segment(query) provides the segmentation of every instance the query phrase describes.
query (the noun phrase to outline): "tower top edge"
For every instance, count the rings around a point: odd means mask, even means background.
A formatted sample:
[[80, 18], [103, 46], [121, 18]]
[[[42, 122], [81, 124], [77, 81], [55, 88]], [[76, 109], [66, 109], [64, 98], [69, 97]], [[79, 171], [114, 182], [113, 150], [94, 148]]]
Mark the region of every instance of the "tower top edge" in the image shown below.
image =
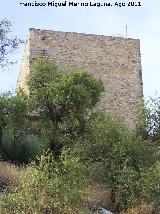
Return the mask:
[[118, 40], [133, 41], [138, 42], [140, 43], [140, 39], [131, 38], [127, 37], [113, 35], [111, 36], [96, 34], [82, 33], [76, 32], [72, 32], [58, 31], [43, 29], [33, 28], [29, 28], [29, 33], [37, 33], [35, 32], [42, 34], [40, 33], [44, 34], [47, 33], [56, 34], [54, 33], [67, 35], [71, 34], [69, 35], [81, 36], [88, 37], [86, 36], [91, 36], [99, 38], [103, 38], [107, 39]]

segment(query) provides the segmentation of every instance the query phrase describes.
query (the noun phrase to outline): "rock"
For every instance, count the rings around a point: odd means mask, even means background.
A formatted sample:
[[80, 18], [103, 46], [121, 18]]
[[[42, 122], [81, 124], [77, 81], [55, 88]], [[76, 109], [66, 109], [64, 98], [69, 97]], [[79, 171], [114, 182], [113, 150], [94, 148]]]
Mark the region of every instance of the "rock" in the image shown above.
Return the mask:
[[90, 206], [90, 210], [91, 208], [92, 212], [98, 212], [100, 214], [113, 214], [113, 213], [99, 206], [94, 203], [91, 203]]

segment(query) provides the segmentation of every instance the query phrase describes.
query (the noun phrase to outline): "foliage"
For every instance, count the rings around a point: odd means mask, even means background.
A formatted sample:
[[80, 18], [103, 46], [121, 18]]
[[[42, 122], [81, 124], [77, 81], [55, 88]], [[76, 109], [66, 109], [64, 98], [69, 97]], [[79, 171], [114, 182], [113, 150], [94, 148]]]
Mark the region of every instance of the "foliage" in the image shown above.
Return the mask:
[[148, 134], [148, 138], [152, 143], [154, 146], [159, 147], [160, 147], [160, 99], [159, 97], [157, 98], [150, 98], [147, 103], [146, 107], [148, 112], [146, 119], [148, 125], [147, 128]]
[[24, 122], [24, 117], [27, 113], [28, 111], [26, 103], [26, 98], [24, 94], [19, 94], [15, 97], [14, 97], [9, 93], [5, 93], [7, 94], [1, 94], [0, 99], [0, 148], [3, 154], [4, 153], [7, 157], [7, 152], [4, 147], [3, 140], [3, 133], [4, 129], [8, 128], [9, 130], [12, 126], [13, 132], [13, 137], [15, 140], [17, 136], [20, 128], [23, 126]]
[[23, 162], [27, 162], [31, 159], [35, 158], [38, 153], [43, 150], [48, 143], [47, 138], [33, 131], [36, 129], [36, 125], [30, 123], [29, 110], [29, 102], [27, 96], [22, 92], [20, 92], [15, 96], [9, 93], [0, 95], [0, 154], [2, 159], [7, 160], [14, 161], [22, 163]]
[[24, 121], [29, 110], [28, 99], [26, 95], [21, 91], [15, 96], [14, 96], [10, 93], [5, 93], [0, 95], [0, 117], [2, 125], [10, 127], [10, 126], [14, 126], [15, 131], [24, 125]]
[[[84, 136], [80, 138], [75, 147], [73, 154], [80, 157], [84, 164], [87, 164], [88, 172], [92, 179], [103, 184], [106, 184], [106, 188], [111, 191], [111, 199], [113, 203], [117, 203], [120, 209], [125, 209], [129, 206], [139, 203], [146, 197], [142, 190], [143, 186], [142, 179], [144, 176], [144, 174], [148, 172], [156, 162], [158, 158], [158, 155], [154, 149], [150, 145], [148, 141], [144, 141], [141, 137], [137, 137], [132, 134], [128, 131], [118, 122], [102, 114], [95, 114], [88, 124], [87, 131]], [[146, 187], [151, 194], [151, 191], [146, 184]], [[156, 186], [156, 182], [153, 182], [154, 189]], [[152, 199], [153, 202], [155, 200], [155, 196]], [[148, 181], [148, 177], [146, 176], [146, 181]], [[155, 178], [152, 179], [155, 181]]]
[[159, 208], [160, 206], [160, 161], [159, 161], [155, 163], [148, 171], [143, 173], [142, 175], [141, 182], [141, 191], [144, 197], [143, 198], [146, 202], [151, 203], [151, 202], [154, 203], [155, 207]]
[[[64, 213], [87, 213], [85, 206], [87, 189], [86, 185], [90, 184], [95, 184], [99, 187], [105, 188], [101, 194], [97, 194], [106, 196], [110, 195], [112, 203], [116, 206], [118, 211], [128, 209], [128, 212], [134, 213], [134, 208], [129, 210], [130, 207], [137, 206], [136, 210], [142, 210], [138, 205], [145, 204], [150, 204], [154, 207], [159, 205], [160, 197], [159, 193], [160, 173], [160, 157], [158, 152], [155, 147], [151, 146], [151, 141], [159, 140], [159, 131], [160, 123], [159, 104], [153, 109], [142, 108], [141, 114], [142, 118], [137, 131], [135, 133], [128, 130], [116, 119], [94, 109], [100, 98], [101, 93], [104, 89], [101, 81], [95, 79], [86, 72], [76, 71], [65, 75], [59, 71], [55, 64], [47, 59], [41, 58], [33, 63], [32, 71], [28, 81], [30, 93], [27, 97], [23, 92], [19, 92], [15, 97], [10, 94], [5, 94], [0, 96], [0, 153], [3, 158], [5, 155], [13, 161], [28, 162], [41, 152], [44, 148], [49, 147], [52, 154], [47, 153], [41, 156], [28, 169], [19, 186], [12, 189], [8, 195], [0, 200], [0, 204], [2, 207], [2, 214], [38, 213], [52, 213], [57, 214]], [[94, 196], [89, 196], [87, 200], [91, 201]], [[104, 199], [100, 200], [105, 203]]]
[[147, 100], [146, 100], [144, 105], [139, 111], [139, 119], [140, 123], [137, 124], [137, 129], [136, 131], [137, 135], [141, 135], [144, 139], [147, 139], [151, 141], [154, 146], [159, 147], [160, 143], [160, 98], [158, 97], [154, 97], [156, 98], [150, 98]]
[[3, 68], [9, 64], [13, 64], [13, 61], [9, 61], [9, 55], [15, 51], [23, 41], [15, 37], [10, 36], [11, 30], [11, 22], [6, 19], [2, 19], [0, 22], [0, 67]]
[[19, 136], [15, 139], [15, 136], [13, 132], [13, 128], [9, 129], [5, 128], [3, 132], [3, 146], [8, 155], [7, 159], [3, 154], [1, 158], [6, 159], [10, 161], [20, 163], [27, 163], [35, 159], [37, 155], [41, 153], [43, 150], [43, 149], [47, 148], [48, 143], [48, 139], [44, 136], [39, 136], [34, 134], [24, 133], [23, 135]]
[[37, 160], [38, 164], [35, 165], [35, 163], [30, 166], [21, 182], [21, 185], [8, 194], [6, 197], [2, 198], [0, 202], [2, 214], [11, 214], [32, 213], [38, 213], [36, 214], [45, 213], [51, 213], [58, 214], [62, 213], [67, 214], [72, 214], [76, 213], [87, 214], [88, 212], [84, 205], [85, 200], [85, 196], [82, 192], [83, 182], [83, 177], [81, 174], [81, 167], [78, 162], [76, 158], [72, 159], [68, 159], [67, 154], [63, 154], [61, 161], [59, 163], [54, 161], [51, 154], [46, 154], [46, 153]]
[[29, 77], [30, 98], [32, 101], [34, 110], [36, 109], [41, 119], [47, 122], [50, 126], [51, 133], [50, 138], [50, 147], [54, 154], [55, 158], [58, 158], [64, 145], [67, 138], [69, 137], [73, 138], [80, 134], [84, 132], [86, 122], [89, 116], [91, 110], [96, 104], [99, 100], [100, 94], [104, 89], [101, 81], [95, 79], [89, 74], [85, 72], [75, 72], [65, 75], [58, 71], [57, 67], [48, 59], [41, 58], [36, 60], [33, 66], [32, 71]]
[[[69, 138], [75, 138], [83, 132], [85, 128], [85, 124], [89, 117], [90, 111], [96, 104], [98, 102], [100, 94], [103, 90], [103, 87], [101, 81], [96, 80], [90, 75], [84, 72], [76, 72], [66, 75], [60, 73], [54, 63], [44, 58], [35, 61], [29, 80], [30, 93], [29, 98], [23, 91], [19, 91], [15, 97], [9, 93], [0, 95], [0, 151], [2, 159], [23, 162], [27, 162], [35, 157], [43, 148], [49, 144], [55, 158], [58, 159], [61, 154], [63, 146], [66, 144]], [[14, 152], [12, 151], [14, 147]]]
[[29, 83], [31, 94], [36, 101], [37, 107], [41, 107], [43, 114], [51, 120], [57, 123], [63, 121], [68, 114], [73, 115], [71, 114], [79, 115], [85, 112], [95, 106], [95, 105], [99, 100], [100, 93], [103, 91], [103, 87], [101, 81], [95, 80], [92, 76], [87, 73], [83, 72], [75, 72], [68, 75], [63, 75], [58, 71], [56, 66], [48, 60], [44, 58], [37, 60], [33, 66], [32, 72], [29, 78]]

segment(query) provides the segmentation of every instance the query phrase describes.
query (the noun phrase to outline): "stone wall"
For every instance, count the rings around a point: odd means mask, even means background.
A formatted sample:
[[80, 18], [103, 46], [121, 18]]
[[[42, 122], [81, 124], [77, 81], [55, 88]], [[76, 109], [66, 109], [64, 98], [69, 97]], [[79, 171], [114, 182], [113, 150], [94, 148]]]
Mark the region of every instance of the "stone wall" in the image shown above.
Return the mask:
[[136, 113], [140, 104], [142, 103], [143, 93], [141, 70], [140, 41], [136, 39], [96, 35], [77, 33], [71, 33], [34, 29], [29, 29], [29, 36], [27, 42], [19, 78], [17, 85], [17, 88], [22, 88], [28, 91], [26, 79], [31, 69], [31, 65], [34, 59], [38, 57], [45, 56], [54, 61], [65, 73], [75, 69], [80, 69], [88, 71], [96, 77], [102, 79], [105, 88], [105, 92], [102, 96], [99, 106], [109, 112], [116, 114], [127, 124], [129, 128], [134, 128], [137, 120]]

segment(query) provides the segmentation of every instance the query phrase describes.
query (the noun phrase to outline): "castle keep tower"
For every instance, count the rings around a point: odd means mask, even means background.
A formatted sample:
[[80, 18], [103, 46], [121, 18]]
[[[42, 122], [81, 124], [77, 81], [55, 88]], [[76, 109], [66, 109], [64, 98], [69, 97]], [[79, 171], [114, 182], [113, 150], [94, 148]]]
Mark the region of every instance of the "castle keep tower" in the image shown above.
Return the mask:
[[100, 78], [103, 82], [105, 88], [105, 92], [102, 96], [99, 106], [109, 112], [116, 114], [127, 124], [129, 128], [135, 128], [137, 111], [143, 99], [143, 94], [141, 68], [140, 45], [140, 41], [136, 39], [95, 35], [78, 33], [70, 33], [53, 31], [34, 29], [29, 29], [29, 35], [25, 49], [24, 55], [19, 78], [17, 85], [17, 89], [21, 88], [28, 92], [27, 84], [26, 80], [31, 70], [31, 66], [34, 59], [38, 57], [46, 57], [52, 60], [57, 64], [59, 68], [65, 72], [68, 72], [77, 68], [87, 71], [94, 75], [96, 78]]

